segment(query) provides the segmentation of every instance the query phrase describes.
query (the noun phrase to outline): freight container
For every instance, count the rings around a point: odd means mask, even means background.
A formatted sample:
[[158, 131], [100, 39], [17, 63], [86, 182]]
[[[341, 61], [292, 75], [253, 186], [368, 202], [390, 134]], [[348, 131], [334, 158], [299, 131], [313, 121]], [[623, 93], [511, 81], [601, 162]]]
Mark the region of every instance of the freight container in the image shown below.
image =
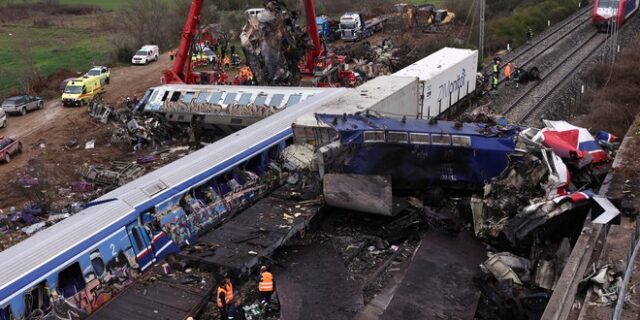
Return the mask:
[[330, 126], [316, 120], [315, 114], [333, 114], [337, 115], [363, 113], [369, 113], [397, 119], [408, 118], [416, 119], [420, 110], [419, 105], [420, 92], [418, 79], [414, 77], [380, 76], [354, 89], [351, 89], [339, 97], [321, 106], [312, 113], [306, 114], [296, 120], [292, 125], [296, 142], [301, 143], [308, 143], [319, 147], [332, 141], [338, 135]]
[[475, 91], [476, 87], [476, 79], [478, 58], [478, 54], [477, 50], [462, 49], [454, 48], [444, 48], [393, 74], [393, 76], [406, 77], [418, 77], [420, 84], [422, 93], [421, 106], [418, 117], [424, 119], [428, 119], [436, 117], [446, 112], [456, 103]]

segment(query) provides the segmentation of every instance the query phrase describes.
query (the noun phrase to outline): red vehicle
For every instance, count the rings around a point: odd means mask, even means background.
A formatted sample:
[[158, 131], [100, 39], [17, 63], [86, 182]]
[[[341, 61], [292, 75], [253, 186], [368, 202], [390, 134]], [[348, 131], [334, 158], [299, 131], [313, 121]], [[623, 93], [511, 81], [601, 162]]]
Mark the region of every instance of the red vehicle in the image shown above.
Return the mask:
[[11, 156], [18, 153], [22, 153], [22, 146], [21, 141], [10, 138], [0, 137], [0, 159], [3, 159], [8, 164], [11, 160]]
[[631, 15], [637, 11], [640, 4], [640, 0], [595, 0], [592, 15], [592, 23], [601, 31], [606, 31], [611, 28], [611, 22], [615, 21], [618, 27], [626, 21]]

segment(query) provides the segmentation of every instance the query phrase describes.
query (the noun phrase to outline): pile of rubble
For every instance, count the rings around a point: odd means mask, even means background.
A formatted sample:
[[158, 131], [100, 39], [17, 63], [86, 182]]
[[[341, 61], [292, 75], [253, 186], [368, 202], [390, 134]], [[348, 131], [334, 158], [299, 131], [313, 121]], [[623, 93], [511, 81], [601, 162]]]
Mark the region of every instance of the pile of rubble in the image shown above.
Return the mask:
[[301, 77], [297, 63], [305, 56], [308, 48], [312, 47], [310, 38], [306, 30], [297, 24], [297, 15], [288, 9], [285, 3], [280, 0], [267, 1], [264, 6], [265, 10], [259, 15], [249, 18], [240, 36], [242, 47], [249, 65], [258, 85], [294, 86], [299, 85]]
[[97, 166], [85, 166], [80, 169], [80, 175], [86, 180], [108, 188], [114, 188], [125, 184], [141, 176], [145, 173], [145, 168], [140, 164], [121, 161], [112, 161], [109, 167]]

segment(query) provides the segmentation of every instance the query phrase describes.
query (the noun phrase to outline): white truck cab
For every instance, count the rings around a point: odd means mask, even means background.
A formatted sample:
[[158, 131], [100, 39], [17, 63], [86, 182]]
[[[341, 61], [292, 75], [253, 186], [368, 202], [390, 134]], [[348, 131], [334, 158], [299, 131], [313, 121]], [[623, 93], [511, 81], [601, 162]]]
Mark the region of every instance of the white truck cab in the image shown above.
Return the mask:
[[159, 58], [159, 47], [156, 45], [146, 45], [141, 47], [132, 58], [131, 62], [134, 64], [147, 64], [153, 61], [157, 61]]
[[364, 21], [362, 15], [356, 12], [347, 12], [341, 16], [340, 21], [340, 31], [341, 39], [347, 41], [355, 41], [359, 39], [363, 30], [363, 25]]

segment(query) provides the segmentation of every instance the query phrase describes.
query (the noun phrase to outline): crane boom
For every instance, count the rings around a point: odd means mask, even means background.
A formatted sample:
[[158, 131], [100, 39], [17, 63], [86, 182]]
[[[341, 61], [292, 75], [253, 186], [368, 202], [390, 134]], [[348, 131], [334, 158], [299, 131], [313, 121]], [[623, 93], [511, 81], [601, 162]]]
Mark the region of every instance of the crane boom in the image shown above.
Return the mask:
[[200, 15], [204, 0], [192, 0], [187, 20], [186, 20], [179, 46], [172, 68], [165, 71], [162, 77], [162, 83], [166, 84], [187, 83], [194, 83], [193, 75], [191, 71], [191, 61], [189, 53], [194, 36], [195, 37], [200, 20]]
[[306, 65], [307, 69], [312, 71], [313, 73], [315, 58], [321, 55], [323, 50], [321, 45], [318, 31], [316, 21], [316, 15], [313, 0], [305, 0], [305, 7], [307, 22], [307, 31], [311, 38], [314, 47], [313, 49], [309, 49], [306, 58]]

